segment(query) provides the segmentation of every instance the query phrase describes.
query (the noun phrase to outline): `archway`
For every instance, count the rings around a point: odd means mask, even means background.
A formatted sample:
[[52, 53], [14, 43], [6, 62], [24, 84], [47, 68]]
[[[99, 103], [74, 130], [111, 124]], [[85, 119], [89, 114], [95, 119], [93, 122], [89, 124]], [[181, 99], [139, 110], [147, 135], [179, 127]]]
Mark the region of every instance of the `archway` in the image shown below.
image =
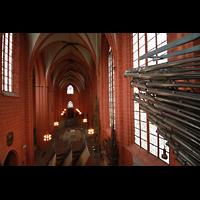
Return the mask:
[[9, 151], [9, 152], [4, 162], [4, 166], [18, 166], [18, 161], [16, 153], [12, 151]]
[[68, 114], [67, 117], [69, 118], [73, 118], [74, 116], [74, 112], [73, 105], [72, 101], [69, 101], [67, 105], [68, 110]]

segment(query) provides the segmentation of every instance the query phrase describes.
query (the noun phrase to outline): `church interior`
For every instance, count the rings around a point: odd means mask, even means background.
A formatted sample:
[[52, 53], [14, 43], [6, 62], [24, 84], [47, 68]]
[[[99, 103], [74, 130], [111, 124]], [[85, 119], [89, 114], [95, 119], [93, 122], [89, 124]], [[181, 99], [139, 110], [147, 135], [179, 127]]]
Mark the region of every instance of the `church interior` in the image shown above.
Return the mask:
[[200, 52], [200, 33], [0, 33], [2, 58], [1, 66], [0, 113], [0, 166], [200, 166]]

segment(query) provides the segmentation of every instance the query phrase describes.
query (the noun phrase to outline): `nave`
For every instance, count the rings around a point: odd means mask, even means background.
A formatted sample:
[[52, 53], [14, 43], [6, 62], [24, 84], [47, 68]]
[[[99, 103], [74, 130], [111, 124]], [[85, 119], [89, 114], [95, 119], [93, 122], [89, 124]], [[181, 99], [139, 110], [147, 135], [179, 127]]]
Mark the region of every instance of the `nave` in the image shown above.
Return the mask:
[[[1, 45], [0, 49], [1, 53], [0, 81], [2, 85], [0, 89], [0, 166], [46, 166], [56, 147], [58, 165], [61, 163], [63, 155], [70, 143], [67, 141], [70, 134], [72, 149], [70, 147], [71, 163], [73, 165], [72, 155], [77, 158], [78, 151], [87, 144], [90, 161], [85, 162], [89, 165], [99, 165], [103, 161], [98, 158], [93, 158], [92, 146], [99, 145], [96, 155], [104, 152], [107, 159], [114, 165], [143, 166], [200, 166], [200, 109], [199, 105], [200, 99], [200, 33], [0, 33]], [[80, 128], [84, 128], [80, 120], [84, 120], [94, 132], [95, 137], [83, 139]], [[55, 133], [55, 137], [47, 142], [46, 137]], [[76, 120], [70, 118], [80, 118]]]
[[[70, 141], [72, 145], [72, 156], [73, 162], [76, 158], [81, 148], [83, 143], [83, 134], [82, 134], [80, 129], [83, 128], [87, 130], [87, 125], [84, 124], [80, 118], [66, 118], [61, 121], [61, 122], [56, 131], [54, 138], [50, 141], [50, 145], [48, 146], [42, 147], [35, 151], [37, 155], [35, 155], [35, 165], [38, 166], [46, 166], [49, 158], [50, 158], [51, 154], [53, 151], [53, 143], [55, 143], [56, 150], [57, 154], [57, 160], [56, 165], [58, 166], [62, 157], [66, 151], [66, 150], [68, 146], [68, 138], [73, 131], [75, 131], [74, 134], [71, 134]], [[92, 148], [95, 144], [95, 138], [93, 137], [86, 137], [88, 150], [89, 150], [90, 156], [88, 163], [88, 166], [100, 166], [100, 162], [102, 166], [104, 159], [103, 157], [99, 158], [94, 158], [93, 153], [93, 148]]]

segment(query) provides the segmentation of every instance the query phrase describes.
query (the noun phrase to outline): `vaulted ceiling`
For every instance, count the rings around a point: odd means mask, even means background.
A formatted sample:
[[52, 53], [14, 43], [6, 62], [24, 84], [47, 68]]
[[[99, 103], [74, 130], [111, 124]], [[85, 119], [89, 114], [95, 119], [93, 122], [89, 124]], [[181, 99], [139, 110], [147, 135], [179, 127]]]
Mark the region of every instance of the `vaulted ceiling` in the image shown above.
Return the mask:
[[66, 87], [67, 85], [71, 84], [76, 87], [78, 91], [85, 90], [86, 86], [90, 83], [91, 79], [94, 74], [94, 70], [99, 61], [100, 44], [101, 38], [101, 33], [29, 33], [29, 55], [30, 65], [34, 65], [34, 63], [37, 59], [39, 55], [43, 57], [44, 62], [45, 66], [46, 80], [48, 77], [52, 77], [54, 86], [55, 86], [61, 89]]

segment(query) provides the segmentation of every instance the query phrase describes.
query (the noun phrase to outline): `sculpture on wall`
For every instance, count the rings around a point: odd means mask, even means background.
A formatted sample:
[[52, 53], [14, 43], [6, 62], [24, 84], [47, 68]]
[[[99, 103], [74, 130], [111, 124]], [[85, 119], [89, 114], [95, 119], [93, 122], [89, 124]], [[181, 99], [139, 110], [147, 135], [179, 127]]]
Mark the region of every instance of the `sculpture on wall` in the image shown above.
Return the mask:
[[111, 162], [111, 165], [114, 166], [118, 165], [119, 151], [118, 145], [118, 141], [116, 139], [116, 134], [114, 129], [114, 125], [112, 125], [111, 137], [107, 137], [109, 138], [107, 139], [104, 138], [103, 142], [103, 146], [105, 149], [107, 153], [107, 156]]

